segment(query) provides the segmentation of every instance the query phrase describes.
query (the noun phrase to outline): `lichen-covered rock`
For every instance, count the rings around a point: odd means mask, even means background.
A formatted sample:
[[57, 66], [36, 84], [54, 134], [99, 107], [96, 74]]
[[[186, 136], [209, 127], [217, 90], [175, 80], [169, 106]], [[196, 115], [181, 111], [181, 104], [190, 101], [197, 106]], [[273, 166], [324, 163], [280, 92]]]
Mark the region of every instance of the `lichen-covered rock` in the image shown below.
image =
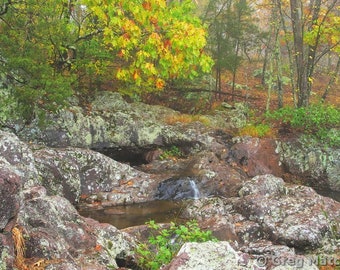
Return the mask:
[[[24, 228], [26, 251], [26, 257], [31, 258], [39, 258], [54, 261], [48, 269], [65, 269], [60, 267], [66, 263], [69, 265], [67, 269], [92, 269], [89, 266], [94, 267], [93, 269], [106, 269], [110, 265], [117, 268], [116, 257], [128, 255], [130, 254], [134, 244], [133, 239], [122, 233], [114, 227], [108, 224], [100, 224], [93, 220], [84, 218], [80, 216], [70, 202], [63, 198], [58, 196], [46, 196], [42, 193], [39, 194], [33, 189], [33, 195], [27, 197], [18, 217], [18, 225]], [[110, 241], [110, 253], [105, 250], [108, 247]]]
[[11, 173], [5, 172], [4, 168], [0, 168], [0, 231], [0, 269], [12, 269], [12, 265], [14, 264], [15, 256], [14, 243], [12, 235], [12, 230], [15, 226], [17, 221], [17, 215], [19, 211], [20, 201], [20, 180], [18, 176], [12, 172]]
[[18, 137], [11, 133], [2, 131], [0, 129], [0, 166], [1, 164], [5, 167], [11, 167], [11, 170], [21, 178], [21, 184], [25, 187], [33, 186], [38, 183], [38, 173], [35, 167], [34, 159], [33, 154], [26, 143], [20, 141]]
[[202, 199], [193, 201], [186, 206], [181, 213], [181, 217], [188, 219], [193, 219], [198, 220], [202, 228], [210, 230], [217, 239], [224, 241], [228, 241], [231, 243], [237, 243], [237, 247], [256, 242], [264, 238], [263, 231], [261, 225], [254, 221], [251, 221], [235, 211], [232, 204], [233, 198], [229, 199], [224, 199], [214, 197], [216, 198], [202, 198]]
[[[16, 216], [19, 210], [20, 202], [21, 201], [20, 196], [21, 180], [19, 176], [15, 173], [7, 168], [0, 165], [0, 206], [1, 204], [0, 211], [0, 233], [5, 231], [10, 232], [14, 226], [16, 221]], [[12, 225], [9, 223], [12, 222]]]
[[39, 172], [40, 181], [40, 185], [46, 187], [49, 195], [58, 195], [66, 198], [73, 203], [79, 202], [80, 195], [105, 194], [106, 192], [106, 200], [111, 193], [110, 200], [114, 204], [128, 203], [145, 201], [153, 197], [153, 188], [152, 183], [154, 179], [152, 176], [134, 169], [128, 165], [117, 162], [108, 157], [97, 152], [85, 149], [75, 148], [64, 148], [56, 149], [43, 147], [33, 150], [36, 166]]
[[[208, 134], [208, 130], [204, 124], [198, 121], [188, 124], [179, 122], [174, 124], [167, 124], [169, 119], [178, 117], [179, 112], [160, 106], [153, 106], [137, 102], [133, 103], [128, 103], [122, 98], [120, 94], [111, 92], [100, 92], [89, 106], [90, 110], [86, 110], [78, 106], [74, 106], [67, 109], [62, 110], [56, 114], [47, 115], [46, 120], [43, 126], [34, 122], [29, 126], [20, 131], [20, 137], [27, 141], [32, 141], [36, 143], [43, 143], [48, 146], [57, 147], [65, 147], [69, 146], [94, 149], [108, 153], [126, 149], [134, 153], [142, 150], [140, 149], [148, 150], [171, 145], [185, 145], [195, 150], [208, 147], [214, 139]], [[222, 128], [233, 128], [240, 125], [246, 120], [244, 109], [240, 104], [237, 109], [220, 112], [215, 116], [211, 116], [204, 118], [212, 125]], [[236, 113], [238, 117], [233, 117]]]
[[18, 170], [17, 170], [6, 161], [2, 160], [0, 163], [0, 269], [11, 269], [14, 262], [15, 257], [14, 244], [12, 236], [12, 230], [15, 226], [17, 221], [17, 217], [20, 207], [22, 201], [22, 197], [20, 193], [22, 184], [21, 177], [17, 174]]
[[[158, 187], [158, 198], [169, 199], [184, 197], [199, 197], [218, 196], [230, 197], [237, 196], [242, 184], [247, 178], [245, 174], [237, 168], [221, 160], [220, 157], [225, 159], [227, 155], [227, 149], [220, 145], [216, 147], [217, 143], [215, 142], [212, 149], [192, 155], [185, 159], [173, 160], [157, 160], [149, 164], [141, 166], [142, 170], [151, 173], [168, 172], [171, 176]], [[194, 185], [198, 190], [196, 196], [194, 196], [192, 185]]]
[[287, 269], [292, 270], [298, 269], [309, 270], [317, 270], [317, 260], [313, 260], [318, 256], [315, 256], [314, 258], [309, 255], [298, 255], [293, 248], [288, 247], [284, 245], [276, 245], [266, 240], [261, 240], [259, 241], [253, 242], [246, 246], [240, 248], [240, 251], [250, 254], [255, 257], [258, 265], [266, 266], [266, 269], [273, 269], [277, 270], [281, 269], [283, 270]]
[[14, 243], [11, 240], [12, 237], [9, 235], [5, 236], [7, 235], [0, 234], [0, 269], [3, 270], [12, 269], [12, 267], [14, 263], [15, 255], [13, 245], [14, 247]]
[[[214, 152], [210, 152], [202, 152], [196, 155], [191, 162], [190, 166], [192, 171], [196, 174], [198, 179], [197, 184], [204, 195], [208, 196], [212, 196], [210, 195], [229, 197], [237, 196], [238, 192], [241, 187], [243, 182], [247, 179], [246, 174], [244, 173], [234, 166], [225, 162], [221, 162], [220, 158]], [[224, 154], [223, 150], [220, 155]], [[224, 148], [225, 152], [228, 151]]]
[[233, 139], [234, 145], [231, 147], [229, 156], [231, 160], [235, 162], [246, 172], [249, 177], [253, 177], [259, 175], [268, 174], [272, 174], [277, 176], [281, 176], [284, 171], [280, 163], [280, 156], [276, 151], [277, 143], [274, 139], [264, 138], [263, 139], [250, 137], [235, 137]]
[[195, 200], [190, 203], [185, 207], [181, 213], [181, 217], [188, 219], [195, 219], [199, 221], [201, 221], [217, 216], [225, 216], [231, 209], [226, 204], [223, 199], [216, 197], [212, 197], [214, 198], [204, 198], [197, 200]]
[[164, 122], [166, 117], [178, 114], [178, 112], [159, 106], [152, 106], [140, 103], [136, 103], [130, 104], [124, 101], [118, 93], [104, 92], [97, 96], [91, 106], [91, 111], [84, 112], [86, 110], [76, 106], [61, 111], [56, 115], [49, 115], [44, 127], [38, 127], [33, 123], [31, 127], [24, 129], [19, 135], [27, 140], [32, 140], [36, 142], [43, 142], [49, 146], [58, 147], [64, 147], [69, 146], [100, 149], [118, 149], [122, 147], [142, 147], [159, 146], [177, 144], [183, 142], [191, 142], [197, 138], [190, 137], [189, 128], [184, 133], [182, 128], [177, 126], [169, 126]]
[[[318, 195], [312, 188], [303, 186], [287, 186], [283, 187], [281, 182], [274, 176], [268, 175], [266, 176], [256, 177], [249, 182], [245, 183], [246, 192], [239, 191], [244, 196], [234, 203], [234, 209], [248, 219], [261, 224], [264, 234], [271, 240], [276, 243], [283, 244], [301, 249], [314, 249], [322, 246], [325, 240], [329, 241], [339, 236], [340, 220], [340, 203], [336, 202], [331, 199]], [[254, 186], [255, 191], [249, 192], [249, 186]], [[276, 185], [269, 185], [265, 182], [271, 182]], [[268, 181], [261, 181], [266, 178]], [[255, 189], [256, 184], [259, 186]]]
[[269, 195], [278, 194], [283, 194], [286, 190], [285, 184], [282, 178], [276, 177], [272, 175], [259, 175], [254, 177], [250, 180], [245, 182], [242, 187], [239, 191], [240, 198], [251, 194], [264, 195], [262, 196]]
[[284, 245], [302, 250], [313, 250], [320, 249], [327, 253], [331, 254], [340, 250], [339, 238], [340, 234], [340, 203], [326, 197], [320, 196], [310, 187], [284, 184], [283, 180], [272, 175], [262, 175], [245, 182], [240, 190], [241, 197], [227, 198], [204, 198], [194, 201], [187, 205], [182, 212], [182, 216], [189, 219], [197, 219], [202, 227], [211, 230], [219, 239], [236, 242], [238, 246], [247, 246], [260, 240], [269, 240], [275, 244]]
[[280, 156], [280, 161], [290, 174], [298, 176], [303, 183], [314, 187], [321, 190], [324, 189], [331, 189], [336, 191], [340, 191], [340, 149], [316, 146], [314, 144], [307, 141], [297, 140], [299, 141], [282, 142], [278, 144], [277, 150]]
[[273, 245], [267, 241], [264, 249], [255, 251], [254, 246], [252, 249], [248, 249], [248, 253], [237, 251], [227, 242], [222, 241], [220, 242], [188, 243], [184, 244], [178, 253], [176, 257], [172, 260], [170, 264], [161, 269], [168, 270], [207, 270], [205, 269], [214, 270], [235, 270], [233, 269], [242, 270], [248, 269], [257, 270], [265, 269], [278, 270], [284, 269], [295, 270], [299, 269], [306, 270], [316, 270], [319, 268], [313, 263], [316, 262], [306, 256], [296, 255], [294, 251], [284, 246]]
[[251, 259], [249, 255], [244, 253], [235, 251], [228, 242], [205, 242], [203, 243], [185, 243], [180, 250], [177, 255], [168, 266], [163, 269], [169, 270], [207, 270], [205, 269], [214, 270], [233, 270], [252, 269], [257, 270], [266, 269], [265, 265], [261, 267], [257, 265], [255, 260]]
[[248, 120], [248, 115], [249, 109], [245, 103], [235, 103], [234, 106], [228, 107], [230, 106], [222, 106], [225, 108], [222, 110], [216, 111], [214, 116], [207, 116], [211, 123], [211, 125], [218, 127], [222, 129], [239, 128], [243, 127], [247, 124]]

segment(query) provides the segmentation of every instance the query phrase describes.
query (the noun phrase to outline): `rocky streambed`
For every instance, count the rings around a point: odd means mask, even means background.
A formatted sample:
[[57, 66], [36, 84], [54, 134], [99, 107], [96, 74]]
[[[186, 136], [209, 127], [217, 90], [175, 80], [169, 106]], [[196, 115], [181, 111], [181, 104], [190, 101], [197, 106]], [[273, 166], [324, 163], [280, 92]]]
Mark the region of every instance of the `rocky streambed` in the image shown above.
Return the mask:
[[[109, 211], [109, 207], [151, 202], [157, 199], [183, 199], [182, 194], [192, 199], [181, 205], [177, 217], [185, 219], [197, 219], [201, 228], [212, 230], [219, 242], [185, 244], [175, 259], [163, 269], [317, 269], [320, 262], [333, 267], [339, 264], [340, 236], [340, 203], [316, 193], [314, 189], [340, 191], [340, 150], [316, 146], [295, 138], [284, 141], [246, 137], [233, 137], [226, 130], [244, 125], [247, 117], [243, 105], [236, 105], [234, 109], [217, 112], [215, 116], [207, 116], [212, 126], [220, 127], [215, 129], [198, 122], [186, 124], [167, 124], [167, 118], [177, 116], [178, 112], [157, 106], [151, 106], [139, 103], [126, 103], [117, 93], [105, 93], [94, 99], [90, 113], [77, 106], [48, 117], [45, 126], [32, 125], [18, 128], [16, 134], [6, 131], [0, 131], [0, 269], [10, 269], [21, 263], [31, 269], [107, 269], [128, 267], [133, 269], [134, 247], [138, 241], [143, 241], [148, 229], [143, 225], [121, 229], [80, 215], [75, 207], [94, 208]], [[14, 232], [20, 232], [25, 242], [25, 257], [18, 261]], [[160, 153], [174, 145], [184, 153], [181, 158], [160, 159]], [[136, 166], [135, 160], [144, 160]]]

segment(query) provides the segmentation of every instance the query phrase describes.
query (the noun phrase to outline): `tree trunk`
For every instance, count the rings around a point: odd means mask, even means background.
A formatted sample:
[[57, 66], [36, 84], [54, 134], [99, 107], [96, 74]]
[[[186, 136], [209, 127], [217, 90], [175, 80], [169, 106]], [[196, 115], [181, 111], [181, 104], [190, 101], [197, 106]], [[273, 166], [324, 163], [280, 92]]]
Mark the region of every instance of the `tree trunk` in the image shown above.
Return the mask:
[[294, 47], [295, 53], [295, 58], [297, 74], [297, 85], [298, 99], [297, 106], [300, 107], [309, 106], [309, 97], [307, 81], [307, 75], [304, 57], [303, 28], [304, 28], [303, 21], [303, 11], [302, 4], [300, 0], [290, 0], [291, 16], [292, 23], [293, 29]]
[[[232, 76], [233, 74], [232, 81], [232, 101], [234, 101], [235, 88], [236, 82], [237, 66], [236, 64], [232, 71]], [[236, 45], [235, 52], [235, 56], [237, 59], [239, 52], [239, 40], [237, 40]]]
[[268, 44], [266, 44], [264, 59], [262, 69], [261, 80], [261, 84], [264, 86], [266, 83], [266, 72], [267, 68], [268, 56], [268, 50], [269, 52]]
[[324, 102], [327, 97], [329, 93], [331, 87], [334, 83], [336, 79], [340, 69], [340, 57], [339, 55], [336, 67], [334, 71], [332, 72], [331, 73], [331, 77], [324, 92], [322, 96], [322, 99]]
[[289, 38], [287, 34], [288, 33], [287, 29], [286, 22], [282, 8], [282, 5], [281, 0], [276, 0], [276, 3], [280, 17], [281, 26], [285, 34], [284, 36], [285, 40], [288, 57], [289, 63], [290, 82], [291, 86], [293, 99], [294, 106], [295, 108], [297, 104], [296, 91], [296, 84], [294, 79], [296, 75], [296, 66], [294, 66], [292, 48], [291, 49]]

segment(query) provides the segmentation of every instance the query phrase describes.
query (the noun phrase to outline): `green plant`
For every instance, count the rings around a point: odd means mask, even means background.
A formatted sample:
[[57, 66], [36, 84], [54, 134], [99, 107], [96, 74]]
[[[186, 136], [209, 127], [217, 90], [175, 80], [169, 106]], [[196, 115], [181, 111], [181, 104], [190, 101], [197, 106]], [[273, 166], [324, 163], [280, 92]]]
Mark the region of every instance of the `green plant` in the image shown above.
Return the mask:
[[329, 216], [327, 211], [323, 209], [322, 208], [322, 212], [326, 219], [329, 225], [329, 231], [332, 239], [337, 240], [339, 240], [340, 238], [340, 229], [338, 225], [338, 220], [331, 219]]
[[339, 131], [336, 129], [340, 127], [340, 110], [334, 106], [322, 104], [315, 104], [308, 107], [293, 108], [287, 107], [282, 108], [276, 111], [267, 113], [266, 115], [267, 119], [272, 120], [277, 120], [283, 123], [289, 124], [291, 127], [315, 138], [320, 142], [329, 144], [331, 146], [340, 146]]
[[[115, 248], [113, 242], [109, 240], [106, 244], [108, 245], [104, 246], [103, 247], [108, 254], [112, 257], [115, 257]], [[116, 266], [111, 264], [106, 266], [110, 269], [116, 269]]]
[[239, 134], [240, 136], [245, 135], [249, 135], [249, 136], [262, 138], [263, 137], [272, 135], [272, 131], [271, 127], [267, 124], [263, 124], [262, 123], [258, 124], [251, 124], [244, 127], [239, 130]]
[[122, 1], [115, 0], [108, 3], [96, 0], [87, 0], [83, 2], [95, 17], [96, 29], [102, 29], [100, 37], [107, 50], [112, 52], [119, 64], [119, 68], [114, 73], [117, 80], [129, 84], [137, 85], [139, 89], [148, 89], [154, 92], [164, 88], [166, 81], [187, 78], [193, 79], [204, 73], [209, 73], [213, 64], [212, 60], [203, 50], [206, 44], [206, 31], [199, 18], [195, 14], [195, 7], [191, 1], [174, 1], [170, 2], [155, 0], [142, 1], [138, 0]]
[[6, 259], [11, 256], [8, 253], [8, 248], [3, 248], [2, 252], [1, 250], [0, 265], [0, 270], [5, 270], [9, 268], [7, 268]]
[[165, 122], [168, 124], [173, 125], [177, 123], [181, 123], [188, 124], [194, 122], [200, 122], [204, 125], [206, 126], [210, 126], [211, 124], [209, 118], [205, 116], [201, 115], [184, 114], [180, 114], [178, 115], [171, 115], [165, 118]]
[[172, 222], [169, 228], [163, 230], [160, 225], [155, 223], [156, 222], [152, 220], [146, 223], [151, 231], [151, 235], [148, 239], [148, 243], [141, 243], [137, 246], [136, 251], [138, 262], [140, 266], [150, 270], [159, 269], [164, 264], [169, 263], [179, 250], [184, 243], [189, 242], [196, 242], [217, 241], [217, 239], [213, 237], [211, 231], [202, 231], [198, 226], [197, 221], [189, 221], [182, 225], [178, 225]]
[[178, 158], [183, 157], [183, 152], [176, 146], [172, 146], [170, 149], [166, 150], [160, 155], [160, 159], [163, 160], [171, 158]]

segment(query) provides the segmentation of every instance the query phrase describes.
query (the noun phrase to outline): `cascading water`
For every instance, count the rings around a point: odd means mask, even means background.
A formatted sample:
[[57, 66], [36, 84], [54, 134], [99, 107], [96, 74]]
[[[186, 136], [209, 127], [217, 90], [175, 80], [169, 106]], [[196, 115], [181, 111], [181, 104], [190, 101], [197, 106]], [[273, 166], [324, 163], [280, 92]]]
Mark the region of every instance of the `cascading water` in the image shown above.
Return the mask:
[[202, 195], [193, 177], [174, 177], [169, 179], [168, 179], [159, 184], [157, 193], [155, 197], [158, 200], [174, 200], [197, 199], [203, 196]]
[[109, 207], [105, 208], [84, 210], [80, 211], [81, 215], [92, 218], [101, 222], [109, 223], [120, 229], [123, 228], [144, 224], [147, 220], [154, 220], [159, 223], [169, 222], [179, 218], [181, 210], [183, 209], [187, 199], [198, 199], [207, 195], [205, 193], [200, 191], [195, 178], [186, 176], [184, 177], [174, 177], [166, 180], [160, 183], [155, 197], [155, 201], [144, 203], [123, 206]]
[[200, 192], [195, 181], [191, 179], [190, 178], [189, 182], [193, 192], [193, 199], [199, 199], [200, 197]]

